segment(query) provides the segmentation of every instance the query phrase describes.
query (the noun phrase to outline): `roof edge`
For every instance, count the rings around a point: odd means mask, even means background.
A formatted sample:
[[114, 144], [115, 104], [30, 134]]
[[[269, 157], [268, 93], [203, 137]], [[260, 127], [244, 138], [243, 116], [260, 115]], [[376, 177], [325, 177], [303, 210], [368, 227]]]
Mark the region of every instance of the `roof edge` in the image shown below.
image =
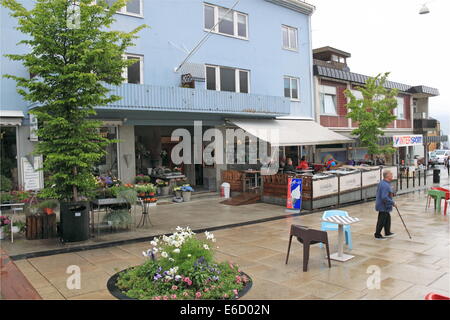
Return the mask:
[[299, 0], [264, 0], [266, 1], [277, 5], [282, 6], [297, 12], [304, 14], [311, 15], [313, 14], [315, 10], [315, 6]]

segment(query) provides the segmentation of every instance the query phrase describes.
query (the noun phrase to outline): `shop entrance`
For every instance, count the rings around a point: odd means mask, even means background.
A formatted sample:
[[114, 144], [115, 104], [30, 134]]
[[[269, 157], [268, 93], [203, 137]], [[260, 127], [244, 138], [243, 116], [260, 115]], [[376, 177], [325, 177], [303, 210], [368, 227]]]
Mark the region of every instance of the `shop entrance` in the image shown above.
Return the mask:
[[18, 178], [17, 155], [17, 127], [3, 127], [2, 125], [0, 133], [1, 170], [1, 175], [11, 182], [10, 185], [2, 180], [2, 186], [2, 191], [10, 191], [8, 190], [3, 190], [6, 187], [14, 189], [18, 189]]

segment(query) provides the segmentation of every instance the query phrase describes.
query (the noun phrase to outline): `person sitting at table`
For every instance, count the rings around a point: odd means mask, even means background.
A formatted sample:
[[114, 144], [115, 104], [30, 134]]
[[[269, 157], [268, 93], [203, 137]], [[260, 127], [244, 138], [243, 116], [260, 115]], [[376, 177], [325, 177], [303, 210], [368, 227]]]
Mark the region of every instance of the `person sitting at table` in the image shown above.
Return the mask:
[[336, 159], [335, 161], [334, 158], [331, 157], [327, 162], [326, 165], [326, 169], [328, 170], [332, 169], [330, 168], [337, 165]]
[[293, 163], [291, 158], [287, 158], [287, 162], [285, 166], [284, 167], [284, 172], [289, 172], [287, 171], [295, 172], [295, 167], [294, 169]]
[[299, 164], [296, 169], [302, 170], [306, 170], [309, 169], [309, 165], [307, 161], [306, 160], [305, 156], [304, 155], [301, 159], [301, 160]]

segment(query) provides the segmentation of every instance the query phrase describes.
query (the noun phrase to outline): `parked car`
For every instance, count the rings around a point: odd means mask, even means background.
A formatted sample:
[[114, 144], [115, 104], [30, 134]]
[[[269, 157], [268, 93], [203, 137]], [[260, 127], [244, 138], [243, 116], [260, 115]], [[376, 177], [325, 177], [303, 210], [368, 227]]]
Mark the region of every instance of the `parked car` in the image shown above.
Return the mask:
[[430, 161], [429, 159], [430, 164], [444, 164], [446, 159], [450, 156], [450, 150], [436, 150], [434, 154], [434, 156], [430, 157]]

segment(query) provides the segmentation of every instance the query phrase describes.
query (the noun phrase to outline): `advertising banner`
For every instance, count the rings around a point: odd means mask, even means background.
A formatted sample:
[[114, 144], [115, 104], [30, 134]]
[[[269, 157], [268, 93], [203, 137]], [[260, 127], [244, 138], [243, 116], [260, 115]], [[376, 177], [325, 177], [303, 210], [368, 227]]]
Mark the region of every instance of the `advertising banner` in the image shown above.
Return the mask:
[[292, 177], [288, 178], [287, 195], [287, 205], [286, 203], [287, 210], [285, 211], [299, 213], [301, 209], [302, 201], [302, 179], [300, 178], [290, 178]]
[[339, 180], [340, 186], [340, 192], [343, 192], [361, 188], [361, 174], [359, 171], [358, 173], [346, 175], [342, 175], [339, 177], [340, 181]]
[[401, 147], [410, 146], [423, 145], [423, 136], [421, 135], [404, 135], [400, 136], [393, 136], [393, 147]]
[[314, 199], [326, 196], [333, 195], [338, 193], [339, 186], [338, 185], [338, 178], [336, 175], [335, 177], [319, 180], [315, 180], [311, 183], [313, 183], [313, 197]]

